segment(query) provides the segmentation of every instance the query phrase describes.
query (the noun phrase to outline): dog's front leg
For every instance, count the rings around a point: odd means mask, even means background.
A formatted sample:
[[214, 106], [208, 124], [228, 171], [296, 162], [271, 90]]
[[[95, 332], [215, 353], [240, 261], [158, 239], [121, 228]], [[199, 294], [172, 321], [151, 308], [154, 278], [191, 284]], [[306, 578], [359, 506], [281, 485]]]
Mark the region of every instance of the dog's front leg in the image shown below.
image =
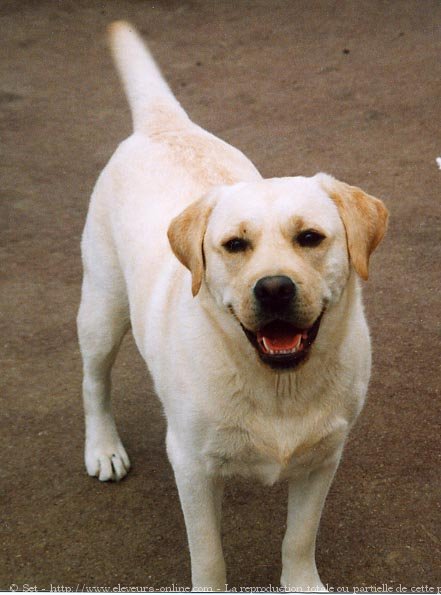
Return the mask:
[[226, 590], [226, 573], [221, 541], [221, 513], [223, 489], [223, 482], [221, 478], [209, 474], [199, 461], [172, 455], [168, 440], [168, 447], [169, 457], [173, 467], [186, 526], [191, 559], [191, 569], [193, 590], [222, 591]]
[[282, 547], [282, 560], [283, 564], [281, 580], [281, 584], [288, 591], [299, 591], [326, 590], [320, 579], [315, 562], [315, 550], [316, 536], [324, 503], [330, 486], [339, 462], [340, 454], [339, 452], [334, 459], [323, 466], [300, 478], [296, 477], [290, 480], [289, 487], [287, 527]]

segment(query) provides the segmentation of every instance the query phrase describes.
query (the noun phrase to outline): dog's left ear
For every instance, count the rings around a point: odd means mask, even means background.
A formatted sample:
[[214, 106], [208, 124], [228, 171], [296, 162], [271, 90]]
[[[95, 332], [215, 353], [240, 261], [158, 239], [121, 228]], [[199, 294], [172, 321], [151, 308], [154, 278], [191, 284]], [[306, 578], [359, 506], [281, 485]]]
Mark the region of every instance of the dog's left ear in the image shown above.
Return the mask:
[[198, 200], [188, 206], [185, 210], [172, 220], [168, 229], [168, 238], [172, 249], [175, 255], [182, 264], [190, 270], [192, 277], [192, 293], [195, 297], [199, 291], [202, 281], [204, 273], [204, 267], [203, 242], [208, 221], [211, 212], [214, 206], [214, 201], [210, 195]]
[[339, 181], [325, 174], [318, 174], [319, 180], [322, 186], [337, 206], [346, 231], [348, 250], [353, 267], [363, 280], [368, 280], [369, 257], [381, 241], [387, 229], [388, 217], [388, 212], [382, 201], [367, 194], [358, 188]]

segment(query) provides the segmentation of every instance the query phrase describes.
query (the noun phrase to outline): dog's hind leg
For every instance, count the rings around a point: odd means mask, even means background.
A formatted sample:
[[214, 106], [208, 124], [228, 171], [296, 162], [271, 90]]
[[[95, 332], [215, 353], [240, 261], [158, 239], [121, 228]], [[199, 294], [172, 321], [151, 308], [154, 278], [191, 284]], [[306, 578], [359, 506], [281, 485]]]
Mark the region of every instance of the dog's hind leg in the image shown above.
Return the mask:
[[88, 474], [97, 477], [102, 481], [123, 479], [130, 467], [130, 462], [119, 436], [111, 409], [110, 394], [110, 379], [112, 366], [123, 338], [130, 325], [128, 304], [124, 282], [116, 268], [109, 266], [105, 270], [102, 259], [98, 273], [88, 266], [86, 254], [81, 303], [77, 319], [79, 340], [83, 361], [83, 397], [86, 429], [85, 462]]

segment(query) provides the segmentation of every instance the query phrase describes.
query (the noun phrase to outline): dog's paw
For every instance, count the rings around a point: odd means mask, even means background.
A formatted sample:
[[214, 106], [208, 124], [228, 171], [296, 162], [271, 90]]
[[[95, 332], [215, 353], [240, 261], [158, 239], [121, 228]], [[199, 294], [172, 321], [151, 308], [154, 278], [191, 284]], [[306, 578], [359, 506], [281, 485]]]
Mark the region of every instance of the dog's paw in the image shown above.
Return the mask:
[[86, 444], [85, 455], [85, 461], [87, 472], [90, 476], [97, 477], [101, 481], [119, 481], [126, 476], [130, 468], [130, 462], [124, 447], [118, 437], [110, 441], [106, 441], [100, 444]]

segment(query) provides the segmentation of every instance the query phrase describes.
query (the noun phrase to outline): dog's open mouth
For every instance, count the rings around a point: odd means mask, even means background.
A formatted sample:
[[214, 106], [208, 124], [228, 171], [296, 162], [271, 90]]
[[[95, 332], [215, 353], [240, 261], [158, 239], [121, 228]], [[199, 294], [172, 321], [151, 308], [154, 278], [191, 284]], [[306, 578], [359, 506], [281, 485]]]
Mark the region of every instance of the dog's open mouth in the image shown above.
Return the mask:
[[277, 319], [266, 324], [256, 332], [251, 331], [242, 326], [243, 330], [250, 341], [257, 351], [262, 361], [274, 368], [293, 368], [306, 359], [309, 353], [310, 348], [317, 336], [319, 330], [321, 319], [323, 314], [322, 313], [311, 327], [304, 329], [299, 328], [287, 321]]

